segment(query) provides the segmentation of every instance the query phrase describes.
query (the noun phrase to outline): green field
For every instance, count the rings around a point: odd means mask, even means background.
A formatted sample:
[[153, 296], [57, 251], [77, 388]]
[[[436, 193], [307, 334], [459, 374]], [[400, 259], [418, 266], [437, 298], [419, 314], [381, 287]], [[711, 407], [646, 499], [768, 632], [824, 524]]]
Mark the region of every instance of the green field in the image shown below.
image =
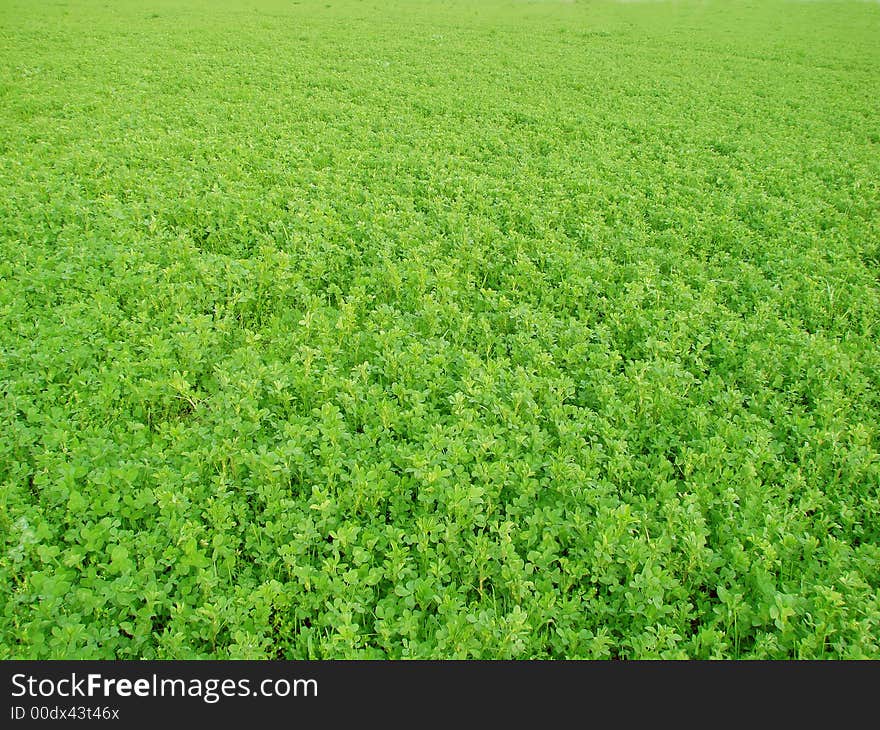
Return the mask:
[[880, 4], [872, 2], [448, 0], [0, 0], [0, 658], [880, 658]]

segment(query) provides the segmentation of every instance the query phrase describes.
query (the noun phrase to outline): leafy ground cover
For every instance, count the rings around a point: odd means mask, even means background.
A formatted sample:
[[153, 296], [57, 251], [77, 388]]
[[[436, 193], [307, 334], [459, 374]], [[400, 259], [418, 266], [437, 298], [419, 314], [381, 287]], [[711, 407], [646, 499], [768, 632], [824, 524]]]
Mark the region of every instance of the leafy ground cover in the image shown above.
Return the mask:
[[880, 657], [880, 113], [880, 4], [852, 2], [556, 2], [432, 0], [185, 0], [1, 0], [0, 25], [0, 658], [691, 657]]

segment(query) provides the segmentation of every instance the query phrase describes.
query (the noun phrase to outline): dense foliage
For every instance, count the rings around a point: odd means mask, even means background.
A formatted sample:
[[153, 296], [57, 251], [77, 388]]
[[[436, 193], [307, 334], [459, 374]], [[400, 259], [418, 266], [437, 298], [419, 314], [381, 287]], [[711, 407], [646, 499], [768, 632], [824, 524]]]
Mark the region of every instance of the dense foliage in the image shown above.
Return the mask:
[[0, 22], [0, 658], [695, 657], [880, 657], [880, 4], [852, 2], [530, 2], [523, 0], [67, 0], [1, 0]]

